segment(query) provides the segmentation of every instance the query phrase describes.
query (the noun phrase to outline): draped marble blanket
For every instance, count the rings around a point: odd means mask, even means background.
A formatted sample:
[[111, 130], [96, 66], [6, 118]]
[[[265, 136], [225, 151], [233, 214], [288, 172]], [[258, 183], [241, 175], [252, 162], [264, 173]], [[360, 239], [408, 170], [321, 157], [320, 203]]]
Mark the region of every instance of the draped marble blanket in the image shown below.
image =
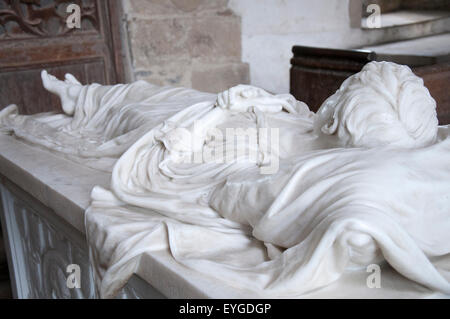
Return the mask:
[[[52, 149], [92, 167], [112, 170], [110, 190], [97, 187], [92, 190], [92, 202], [86, 213], [86, 227], [99, 295], [105, 298], [113, 297], [126, 283], [136, 269], [141, 253], [165, 250], [179, 263], [229, 286], [253, 292], [250, 297], [298, 297], [339, 280], [343, 274], [386, 262], [404, 277], [429, 289], [450, 295], [450, 265], [438, 262], [450, 253], [450, 127], [437, 127], [435, 103], [420, 80], [408, 68], [390, 63], [370, 63], [358, 74], [348, 79], [337, 93], [327, 100], [317, 114], [310, 112], [307, 106], [288, 95], [272, 95], [260, 89], [248, 86], [237, 86], [216, 96], [186, 89], [159, 87], [143, 82], [107, 87], [96, 85], [82, 86], [72, 81], [60, 82], [43, 73], [44, 85], [61, 96], [67, 115], [18, 116], [14, 105], [0, 112], [0, 128], [33, 143]], [[245, 129], [245, 139], [229, 135], [229, 128]], [[75, 95], [64, 93], [67, 87], [77, 86]], [[248, 155], [253, 152], [253, 161]]]

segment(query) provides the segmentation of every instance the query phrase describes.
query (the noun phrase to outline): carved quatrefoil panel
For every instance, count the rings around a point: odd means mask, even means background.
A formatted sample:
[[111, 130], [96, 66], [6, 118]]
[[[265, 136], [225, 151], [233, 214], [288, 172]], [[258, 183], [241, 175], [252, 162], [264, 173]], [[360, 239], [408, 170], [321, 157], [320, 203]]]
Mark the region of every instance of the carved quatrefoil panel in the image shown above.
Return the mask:
[[[66, 35], [70, 33], [99, 31], [99, 23], [97, 5], [97, 1], [93, 0], [0, 0], [0, 39], [17, 39], [39, 37], [52, 37]], [[81, 29], [69, 29], [67, 26], [67, 18], [71, 15], [65, 11], [69, 4], [76, 4], [80, 6], [81, 12]]]

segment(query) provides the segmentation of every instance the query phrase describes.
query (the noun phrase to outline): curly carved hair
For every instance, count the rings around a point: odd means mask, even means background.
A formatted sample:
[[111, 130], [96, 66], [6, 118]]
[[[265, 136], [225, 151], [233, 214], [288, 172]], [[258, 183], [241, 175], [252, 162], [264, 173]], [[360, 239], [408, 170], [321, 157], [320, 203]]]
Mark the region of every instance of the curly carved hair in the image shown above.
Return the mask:
[[422, 79], [413, 74], [410, 67], [389, 62], [370, 62], [360, 72], [350, 77], [345, 81], [337, 92], [326, 100], [317, 113], [315, 124], [315, 132], [322, 136], [326, 136], [336, 145], [346, 147], [374, 147], [391, 145], [397, 147], [414, 148], [427, 146], [435, 142], [438, 129], [438, 122], [436, 112], [436, 103], [425, 86]]

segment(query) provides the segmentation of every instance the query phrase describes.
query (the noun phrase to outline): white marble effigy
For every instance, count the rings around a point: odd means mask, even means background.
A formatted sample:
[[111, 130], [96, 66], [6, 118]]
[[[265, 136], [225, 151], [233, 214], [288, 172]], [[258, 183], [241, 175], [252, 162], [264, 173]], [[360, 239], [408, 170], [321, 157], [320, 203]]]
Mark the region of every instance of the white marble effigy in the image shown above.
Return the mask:
[[[252, 86], [237, 86], [216, 96], [186, 89], [162, 88], [143, 82], [116, 86], [82, 85], [70, 75], [62, 82], [43, 72], [43, 83], [48, 90], [60, 96], [65, 115], [18, 116], [15, 105], [0, 112], [0, 130], [13, 136], [1, 136], [2, 190], [5, 223], [11, 244], [26, 236], [31, 225], [50, 225], [55, 214], [58, 225], [68, 223], [74, 233], [89, 243], [78, 250], [84, 252], [83, 263], [92, 274], [84, 279], [94, 285], [83, 297], [115, 297], [132, 284], [139, 286], [133, 296], [185, 298], [207, 297], [216, 298], [313, 298], [444, 297], [450, 295], [450, 223], [450, 148], [449, 127], [438, 127], [435, 103], [422, 81], [406, 66], [372, 62], [356, 75], [349, 78], [315, 115], [290, 95], [273, 95]], [[16, 208], [10, 199], [23, 191], [44, 206], [47, 213], [36, 213], [43, 221], [25, 221], [24, 216], [33, 215]], [[67, 253], [59, 264], [76, 263], [67, 237], [67, 245], [58, 249]], [[36, 283], [57, 277], [56, 271], [43, 266]], [[22, 251], [58, 250], [52, 241], [40, 247], [24, 247]], [[45, 291], [57, 291], [56, 296], [72, 296], [62, 284]], [[369, 281], [373, 269], [381, 274], [378, 284], [372, 285]], [[65, 282], [60, 269], [59, 282]], [[7, 219], [16, 213], [15, 222]], [[91, 267], [87, 261], [89, 248]]]

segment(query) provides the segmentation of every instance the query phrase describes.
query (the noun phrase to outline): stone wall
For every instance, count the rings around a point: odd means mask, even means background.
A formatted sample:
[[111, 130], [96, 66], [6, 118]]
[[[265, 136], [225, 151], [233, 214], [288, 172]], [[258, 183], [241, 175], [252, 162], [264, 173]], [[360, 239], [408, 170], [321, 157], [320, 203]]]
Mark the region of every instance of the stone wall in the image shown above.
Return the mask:
[[[129, 55], [129, 80], [144, 79], [156, 84], [192, 87], [203, 91], [218, 92], [240, 83], [250, 83], [274, 93], [289, 93], [289, 71], [293, 45], [298, 45], [341, 48], [354, 48], [386, 42], [397, 41], [416, 38], [448, 31], [448, 23], [442, 19], [433, 23], [395, 28], [361, 29], [362, 4], [364, 0], [164, 0], [122, 0], [124, 12], [124, 33]], [[448, 3], [448, 0], [372, 0], [377, 3], [388, 2], [393, 5], [401, 3]]]
[[[366, 39], [359, 31], [361, 24], [361, 13], [358, 18], [357, 29], [353, 29], [349, 13], [349, 0], [244, 0], [229, 0], [229, 7], [242, 18], [243, 61], [250, 64], [250, 75], [252, 84], [263, 88], [274, 93], [289, 93], [289, 78], [290, 60], [292, 56], [292, 46], [299, 45], [345, 48], [366, 43]], [[358, 6], [361, 11], [361, 0], [356, 0]]]
[[[251, 84], [265, 89], [274, 93], [289, 93], [289, 71], [293, 45], [299, 45], [338, 48], [360, 48], [364, 46], [388, 42], [417, 38], [450, 31], [449, 19], [439, 19], [434, 22], [402, 26], [397, 28], [361, 29], [362, 0], [230, 0], [228, 5], [242, 20], [242, 61], [250, 64], [250, 72]], [[428, 2], [438, 2], [442, 0], [424, 0]], [[411, 1], [419, 2], [419, 0], [404, 0]]]
[[248, 65], [241, 62], [241, 20], [227, 6], [229, 0], [124, 0], [123, 5], [125, 25], [131, 72], [131, 80], [143, 79], [159, 85], [169, 85], [190, 87], [207, 92], [219, 92], [237, 84], [249, 82], [249, 72]]

